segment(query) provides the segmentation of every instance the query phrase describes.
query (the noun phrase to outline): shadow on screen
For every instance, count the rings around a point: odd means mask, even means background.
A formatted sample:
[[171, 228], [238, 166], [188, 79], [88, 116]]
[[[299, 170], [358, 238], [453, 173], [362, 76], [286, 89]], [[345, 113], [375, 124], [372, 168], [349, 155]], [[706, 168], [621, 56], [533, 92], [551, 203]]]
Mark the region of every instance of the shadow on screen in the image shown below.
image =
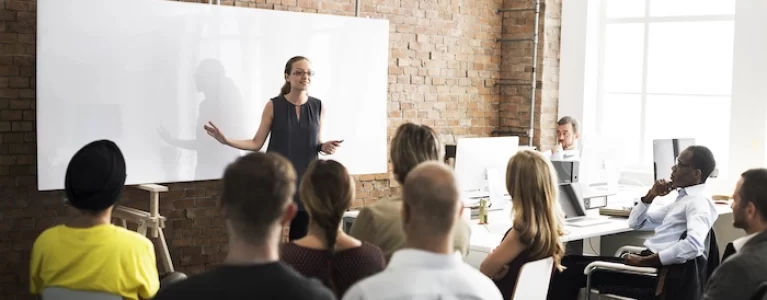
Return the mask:
[[[223, 145], [207, 134], [203, 126], [211, 120], [227, 137], [236, 138], [242, 138], [243, 134], [253, 134], [251, 133], [244, 133], [245, 121], [241, 116], [243, 116], [242, 109], [243, 99], [233, 80], [226, 75], [226, 71], [222, 63], [215, 59], [205, 59], [198, 66], [193, 76], [196, 92], [203, 94], [204, 98], [199, 104], [196, 121], [194, 125], [194, 139], [184, 139], [173, 137], [162, 124], [158, 129], [158, 133], [161, 139], [174, 147], [196, 152], [196, 159], [194, 180], [202, 180], [219, 179], [226, 165], [240, 155], [239, 150]], [[193, 125], [182, 121], [180, 127]], [[168, 158], [173, 155], [165, 154]], [[182, 103], [178, 106], [186, 105]]]
[[38, 171], [43, 172], [50, 172], [63, 178], [72, 156], [82, 147], [95, 140], [108, 139], [113, 141], [122, 147], [121, 142], [124, 133], [121, 108], [119, 104], [78, 104], [70, 106], [56, 108], [60, 115], [64, 116], [62, 122], [56, 124], [57, 132], [49, 133], [46, 144], [50, 146], [41, 153], [41, 165], [48, 167]]

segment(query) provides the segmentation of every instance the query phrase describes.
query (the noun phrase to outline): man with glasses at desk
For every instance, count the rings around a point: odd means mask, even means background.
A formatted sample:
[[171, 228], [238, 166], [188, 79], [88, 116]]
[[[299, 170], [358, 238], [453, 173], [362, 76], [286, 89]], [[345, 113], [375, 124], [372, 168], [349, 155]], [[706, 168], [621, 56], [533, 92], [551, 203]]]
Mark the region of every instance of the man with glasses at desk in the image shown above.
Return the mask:
[[[676, 165], [672, 167], [671, 181], [659, 180], [632, 210], [629, 219], [629, 226], [634, 229], [655, 231], [654, 236], [646, 240], [644, 244], [647, 249], [638, 255], [630, 254], [619, 257], [587, 257], [574, 255], [564, 257], [562, 263], [567, 269], [555, 276], [553, 283], [556, 287], [551, 290], [561, 294], [552, 299], [577, 299], [579, 289], [586, 286], [586, 277], [583, 269], [590, 263], [596, 261], [612, 262], [641, 267], [658, 267], [685, 263], [705, 253], [707, 236], [718, 216], [715, 205], [706, 192], [706, 180], [715, 169], [716, 163], [713, 155], [709, 149], [703, 146], [691, 146], [679, 154]], [[602, 286], [611, 286], [629, 290], [654, 290], [657, 284], [656, 278], [620, 273], [612, 273], [596, 280], [595, 284]], [[648, 209], [657, 198], [667, 195], [674, 190], [678, 190], [678, 195], [675, 201], [660, 209], [652, 210]]]

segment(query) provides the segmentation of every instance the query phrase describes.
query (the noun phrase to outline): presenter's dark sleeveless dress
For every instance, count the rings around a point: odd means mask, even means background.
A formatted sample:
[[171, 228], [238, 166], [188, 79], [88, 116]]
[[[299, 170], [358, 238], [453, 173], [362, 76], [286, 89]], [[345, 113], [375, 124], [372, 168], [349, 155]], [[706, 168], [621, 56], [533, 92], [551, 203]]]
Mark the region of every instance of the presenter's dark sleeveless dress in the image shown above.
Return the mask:
[[[273, 118], [269, 143], [266, 152], [275, 152], [284, 156], [292, 163], [297, 175], [296, 190], [301, 178], [311, 162], [318, 158], [319, 133], [322, 104], [319, 99], [310, 96], [307, 102], [300, 106], [300, 119], [296, 113], [296, 106], [281, 95], [271, 99], [273, 106]], [[291, 241], [303, 237], [307, 234], [309, 218], [299, 198], [298, 189], [293, 200], [299, 206], [299, 212], [291, 223], [289, 237]]]

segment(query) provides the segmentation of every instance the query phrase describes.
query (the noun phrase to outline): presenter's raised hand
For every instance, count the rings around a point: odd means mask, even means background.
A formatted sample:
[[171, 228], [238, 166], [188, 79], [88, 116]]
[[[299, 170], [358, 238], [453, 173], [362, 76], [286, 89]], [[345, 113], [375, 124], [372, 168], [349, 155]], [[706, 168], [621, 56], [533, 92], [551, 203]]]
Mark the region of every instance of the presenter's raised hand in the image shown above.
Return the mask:
[[221, 143], [221, 144], [228, 145], [228, 143], [227, 139], [223, 133], [211, 122], [209, 120], [208, 124], [204, 125], [204, 129], [206, 130], [207, 134], [211, 136]]
[[323, 143], [321, 147], [321, 151], [324, 153], [329, 154], [334, 154], [337, 148], [341, 146], [341, 141], [328, 141], [324, 143]]

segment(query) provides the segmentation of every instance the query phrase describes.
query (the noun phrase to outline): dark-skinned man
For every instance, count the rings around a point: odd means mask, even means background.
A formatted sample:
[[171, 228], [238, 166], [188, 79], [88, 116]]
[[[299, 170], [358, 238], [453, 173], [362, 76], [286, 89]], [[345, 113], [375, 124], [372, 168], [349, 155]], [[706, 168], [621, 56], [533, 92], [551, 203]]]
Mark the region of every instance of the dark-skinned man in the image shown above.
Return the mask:
[[[658, 180], [630, 212], [629, 227], [639, 230], [654, 230], [655, 234], [644, 242], [644, 246], [648, 248], [640, 254], [629, 254], [619, 258], [613, 257], [589, 257], [573, 255], [564, 257], [562, 263], [567, 269], [554, 277], [552, 290], [557, 294], [553, 299], [576, 299], [580, 288], [586, 287], [584, 268], [590, 263], [596, 261], [613, 262], [642, 267], [658, 267], [684, 263], [705, 253], [707, 236], [718, 216], [715, 205], [706, 190], [706, 181], [717, 166], [712, 151], [703, 146], [691, 146], [681, 152], [677, 159], [677, 163], [672, 168], [671, 181]], [[657, 283], [655, 278], [626, 274], [613, 273], [600, 280], [600, 285], [626, 287], [634, 290], [641, 289], [654, 289]], [[661, 209], [649, 209], [658, 198], [668, 195], [675, 190], [678, 194], [676, 200]]]

